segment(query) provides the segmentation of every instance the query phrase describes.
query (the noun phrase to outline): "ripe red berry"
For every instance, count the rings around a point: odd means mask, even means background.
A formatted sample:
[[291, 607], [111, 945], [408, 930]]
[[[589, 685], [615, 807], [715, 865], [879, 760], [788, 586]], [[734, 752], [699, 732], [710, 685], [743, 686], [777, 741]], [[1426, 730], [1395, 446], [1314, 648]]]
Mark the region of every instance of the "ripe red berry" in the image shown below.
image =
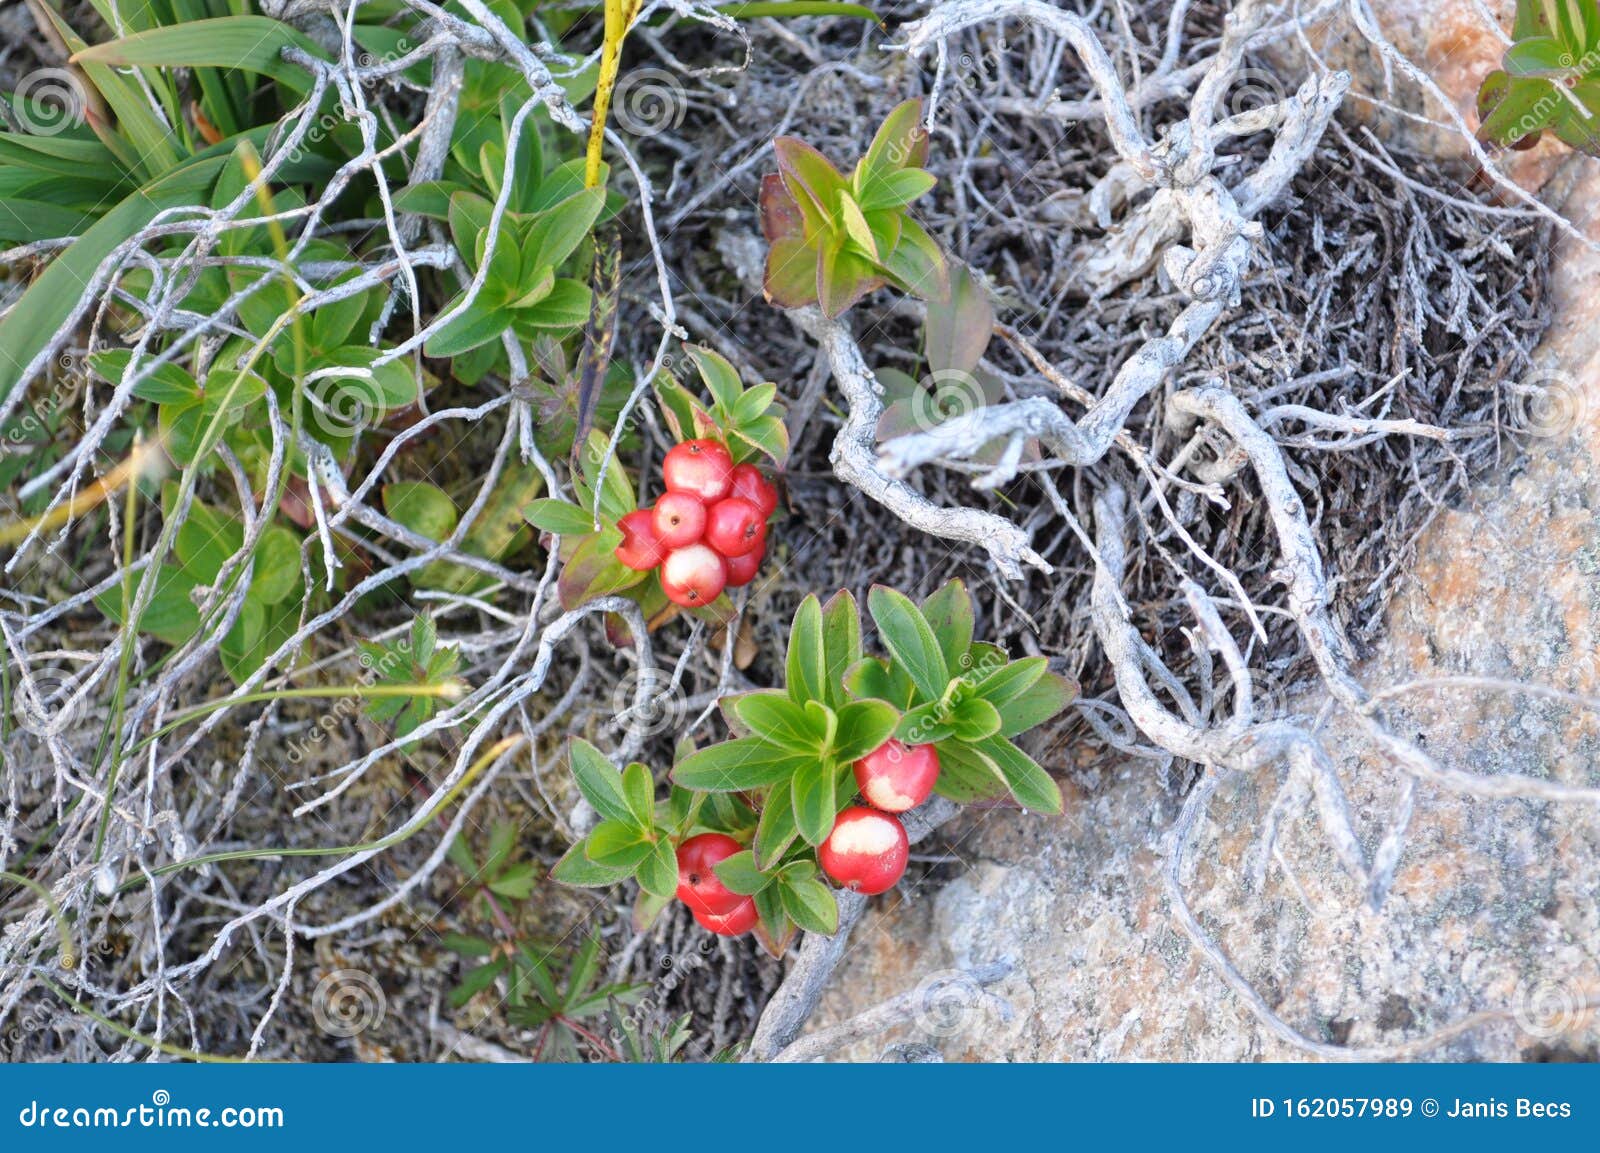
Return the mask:
[[726, 584], [727, 575], [723, 558], [706, 545], [697, 543], [670, 552], [661, 566], [660, 576], [663, 589], [669, 599], [682, 607], [697, 607], [711, 603], [720, 595]]
[[818, 849], [818, 859], [824, 871], [842, 886], [865, 895], [882, 893], [892, 887], [904, 875], [909, 853], [909, 843], [903, 827], [897, 817], [860, 806], [850, 808], [841, 813], [828, 837]]
[[712, 439], [697, 439], [679, 443], [666, 454], [662, 469], [665, 486], [669, 491], [689, 493], [708, 504], [726, 497], [731, 491], [733, 466], [731, 455], [723, 445]]
[[660, 498], [652, 512], [652, 524], [655, 534], [665, 548], [669, 550], [684, 547], [700, 540], [706, 527], [707, 513], [705, 506], [693, 496], [685, 493], [668, 492]]
[[653, 527], [651, 510], [641, 509], [626, 515], [617, 522], [623, 536], [622, 544], [614, 550], [618, 560], [628, 567], [637, 571], [648, 571], [658, 566], [666, 556], [667, 548], [659, 539]]
[[723, 916], [733, 912], [748, 899], [727, 889], [714, 872], [714, 866], [739, 852], [743, 848], [734, 838], [720, 833], [705, 833], [687, 839], [677, 848], [678, 879], [676, 896], [698, 916], [702, 915]]
[[778, 491], [753, 464], [744, 463], [736, 466], [731, 473], [732, 486], [730, 495], [749, 501], [759, 509], [763, 519], [769, 518], [778, 506]]
[[758, 548], [742, 556], [725, 558], [726, 586], [735, 588], [744, 586], [752, 581], [758, 573], [765, 553], [764, 546]]
[[728, 558], [743, 556], [764, 545], [766, 530], [765, 519], [755, 504], [738, 497], [729, 497], [710, 506], [706, 513], [704, 537], [707, 544]]
[[941, 769], [936, 749], [930, 744], [907, 746], [893, 738], [854, 763], [854, 774], [860, 793], [869, 804], [887, 813], [901, 813], [916, 807], [931, 795]]
[[742, 903], [735, 907], [730, 913], [722, 915], [695, 913], [695, 920], [703, 928], [715, 934], [731, 937], [737, 937], [747, 932], [755, 926], [759, 918], [754, 901], [749, 898], [743, 898]]

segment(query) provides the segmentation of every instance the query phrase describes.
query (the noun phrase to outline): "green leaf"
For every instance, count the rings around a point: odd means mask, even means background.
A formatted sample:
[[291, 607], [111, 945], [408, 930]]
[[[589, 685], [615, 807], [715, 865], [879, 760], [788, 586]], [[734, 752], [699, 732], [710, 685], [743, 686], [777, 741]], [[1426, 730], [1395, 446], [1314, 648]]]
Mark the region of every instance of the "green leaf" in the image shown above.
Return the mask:
[[77, 63], [96, 63], [121, 67], [191, 68], [208, 67], [267, 75], [299, 93], [310, 92], [312, 78], [306, 70], [284, 59], [283, 50], [290, 46], [324, 61], [328, 56], [313, 40], [281, 21], [263, 16], [238, 15], [193, 21], [152, 29], [80, 51], [72, 58]]
[[920, 98], [912, 98], [901, 103], [890, 112], [876, 133], [858, 169], [857, 188], [864, 194], [890, 173], [907, 168], [920, 168], [926, 160], [929, 146], [928, 134], [922, 123], [923, 106]]
[[897, 665], [904, 670], [925, 700], [935, 701], [941, 698], [951, 679], [938, 640], [920, 610], [904, 594], [878, 584], [869, 591], [869, 610], [878, 628], [881, 639]]
[[397, 522], [431, 541], [442, 541], [449, 537], [457, 525], [459, 514], [451, 497], [437, 486], [425, 481], [397, 481], [384, 486], [382, 496], [385, 511]]
[[1063, 801], [1059, 787], [1040, 766], [1008, 740], [999, 736], [992, 736], [981, 741], [972, 743], [971, 747], [984, 754], [992, 761], [1011, 794], [1026, 810], [1052, 814], [1061, 812]]
[[951, 709], [949, 721], [951, 731], [956, 738], [972, 743], [994, 735], [1000, 731], [1002, 723], [1001, 715], [992, 703], [980, 698], [974, 697], [959, 702]]
[[493, 951], [493, 943], [479, 937], [450, 932], [442, 935], [440, 939], [440, 945], [447, 950], [466, 956], [479, 957], [489, 956]]
[[536, 883], [536, 878], [532, 864], [528, 862], [518, 862], [507, 868], [487, 886], [495, 894], [514, 900], [525, 900], [530, 896]]
[[1503, 61], [1506, 71], [1514, 77], [1554, 76], [1571, 69], [1575, 63], [1575, 58], [1565, 46], [1553, 38], [1536, 37], [1513, 44], [1506, 49]]
[[963, 582], [958, 579], [951, 579], [922, 602], [921, 611], [931, 630], [944, 657], [945, 666], [950, 676], [959, 676], [966, 670], [969, 663], [967, 659], [975, 627], [975, 621], [971, 598]]
[[466, 972], [460, 984], [449, 992], [449, 1002], [456, 1008], [462, 1007], [478, 993], [490, 987], [500, 973], [504, 971], [509, 962], [507, 958], [501, 957]]
[[836, 707], [845, 702], [844, 676], [862, 657], [861, 628], [858, 605], [853, 595], [847, 590], [842, 590], [831, 597], [822, 610], [822, 625], [825, 666], [826, 702]]
[[562, 263], [590, 233], [604, 205], [605, 191], [601, 186], [583, 190], [536, 215], [532, 226], [526, 235], [523, 259], [525, 266], [554, 269]]
[[995, 316], [988, 296], [975, 275], [964, 264], [956, 263], [951, 267], [949, 292], [943, 299], [929, 299], [924, 327], [926, 360], [931, 373], [955, 372], [970, 373], [976, 369], [992, 338]]
[[567, 852], [551, 872], [551, 877], [558, 882], [579, 887], [609, 887], [619, 883], [631, 875], [631, 870], [598, 864], [587, 856], [584, 842], [580, 842]]
[[805, 707], [776, 690], [765, 690], [727, 698], [725, 704], [746, 732], [795, 753], [818, 755], [825, 745], [808, 719]]
[[590, 313], [592, 294], [588, 286], [574, 279], [560, 278], [555, 281], [550, 293], [535, 305], [518, 309], [513, 312], [514, 322], [520, 333], [536, 334], [537, 330], [563, 331], [576, 329], [586, 322]]
[[725, 413], [731, 413], [738, 403], [744, 390], [737, 371], [732, 364], [719, 354], [704, 346], [686, 343], [683, 348], [694, 362], [716, 406]]
[[633, 824], [631, 820], [602, 820], [590, 833], [584, 843], [586, 855], [595, 863], [635, 871], [655, 847], [647, 833]]
[[753, 896], [770, 885], [775, 878], [764, 873], [757, 867], [753, 853], [747, 850], [732, 855], [713, 867], [717, 876], [730, 891], [745, 896]]
[[603, 818], [635, 828], [648, 828], [650, 823], [649, 813], [641, 820], [636, 816], [626, 793], [622, 775], [597, 748], [582, 738], [572, 737], [569, 742], [569, 761], [575, 782], [584, 798]]
[[[202, 395], [199, 385], [192, 375], [179, 365], [166, 363], [152, 369], [143, 364], [139, 371], [149, 373], [134, 388], [134, 395], [140, 399], [160, 404], [185, 404], [199, 401]], [[119, 384], [127, 373], [132, 358], [132, 351], [118, 349], [95, 353], [89, 358], [91, 369], [113, 385]]]
[[675, 894], [678, 882], [678, 872], [675, 852], [671, 841], [663, 837], [656, 843], [637, 869], [637, 877], [642, 888], [653, 896], [670, 898]]
[[524, 509], [524, 515], [529, 522], [541, 530], [563, 536], [585, 536], [595, 531], [592, 513], [570, 502], [556, 498], [543, 498], [532, 502]]
[[1077, 685], [1067, 678], [1048, 672], [1025, 692], [1004, 703], [994, 702], [999, 711], [1002, 723], [1000, 733], [1003, 737], [1015, 737], [1053, 718], [1065, 709], [1077, 695]]
[[892, 736], [900, 716], [891, 705], [879, 700], [859, 700], [842, 705], [837, 711], [838, 725], [834, 743], [834, 756], [841, 762], [854, 762], [880, 746]]
[[838, 932], [838, 905], [833, 890], [816, 879], [801, 879], [782, 884], [781, 895], [783, 907], [788, 916], [803, 930], [831, 937]]
[[[425, 351], [429, 357], [445, 358], [456, 357], [496, 340], [510, 327], [516, 314], [512, 309], [503, 304], [491, 304], [475, 299], [426, 340]], [[439, 313], [446, 316], [465, 299], [465, 290]]]
[[904, 674], [894, 672], [883, 658], [867, 657], [847, 669], [844, 678], [845, 689], [852, 697], [882, 700], [898, 708], [903, 708], [909, 704], [914, 687]]
[[828, 697], [827, 684], [827, 661], [824, 646], [822, 610], [816, 595], [808, 595], [801, 603], [792, 622], [786, 661], [786, 687], [791, 699], [802, 704], [808, 700], [826, 701]]
[[838, 811], [836, 797], [836, 773], [832, 763], [811, 759], [795, 769], [791, 781], [791, 792], [796, 826], [802, 836], [809, 844], [820, 845], [831, 832]]
[[249, 595], [266, 604], [279, 604], [303, 588], [303, 579], [300, 564], [300, 542], [293, 532], [279, 524], [267, 525], [258, 539], [253, 561], [252, 582]]
[[863, 211], [869, 213], [889, 209], [898, 209], [913, 202], [933, 189], [937, 183], [937, 176], [923, 168], [911, 168], [885, 174], [860, 194], [859, 202]]
[[755, 861], [758, 867], [768, 868], [777, 863], [799, 835], [795, 822], [790, 783], [787, 779], [773, 784], [767, 795], [758, 823], [753, 848]]
[[768, 743], [759, 738], [751, 737], [727, 741], [697, 752], [679, 762], [672, 771], [672, 779], [681, 787], [710, 792], [737, 792], [766, 787], [787, 779], [801, 766], [816, 761], [815, 756], [799, 755]]
[[[655, 785], [650, 770], [643, 764], [636, 762], [627, 765], [621, 776], [622, 793], [627, 808], [638, 827], [647, 829], [652, 826], [654, 817], [654, 799]], [[998, 727], [998, 713], [995, 720]]]
[[91, 282], [102, 262], [165, 209], [202, 203], [226, 157], [202, 154], [122, 200], [48, 265], [0, 320], [0, 402], [10, 395], [30, 363], [81, 304], [84, 286]]

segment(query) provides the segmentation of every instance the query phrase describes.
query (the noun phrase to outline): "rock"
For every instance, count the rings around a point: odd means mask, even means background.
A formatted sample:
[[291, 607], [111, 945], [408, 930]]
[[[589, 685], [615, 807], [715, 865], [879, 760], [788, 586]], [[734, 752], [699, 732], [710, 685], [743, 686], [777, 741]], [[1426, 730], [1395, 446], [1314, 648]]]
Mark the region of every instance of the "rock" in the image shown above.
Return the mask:
[[[1260, 892], [1249, 881], [1261, 818], [1278, 785], [1272, 772], [1222, 784], [1191, 849], [1184, 891], [1199, 920], [1279, 1017], [1316, 1041], [1358, 1048], [1397, 1048], [1462, 1022], [1469, 1025], [1420, 1056], [1460, 1060], [1600, 1060], [1600, 807], [1511, 800], [1481, 800], [1422, 785], [1392, 891], [1381, 912], [1369, 912], [1310, 811], [1287, 824]], [[1146, 763], [1128, 762], [1090, 779], [1072, 775], [1067, 749], [1040, 755], [1067, 782], [1068, 814], [1055, 820], [1001, 811], [966, 815], [951, 835], [961, 875], [872, 908], [815, 1022], [843, 1019], [908, 988], [923, 988], [922, 1011], [901, 1030], [845, 1056], [873, 1057], [891, 1042], [936, 1044], [949, 1060], [1278, 1060], [1304, 1056], [1264, 1027], [1178, 927], [1164, 889], [1165, 840], [1181, 800]], [[1511, 415], [1529, 433], [1527, 454], [1433, 522], [1391, 607], [1385, 636], [1359, 676], [1368, 687], [1467, 674], [1600, 695], [1600, 282], [1600, 254], [1563, 239], [1551, 288], [1559, 306], [1544, 352], [1549, 370], [1526, 382], [1526, 408]], [[1491, 687], [1405, 693], [1390, 713], [1396, 728], [1442, 762], [1482, 775], [1508, 771], [1600, 788], [1600, 714], [1571, 702]], [[1407, 51], [1424, 46], [1436, 75], [1458, 99], [1474, 87], [1485, 45], [1461, 26], [1473, 4], [1388, 4], [1383, 23]], [[1325, 732], [1367, 852], [1371, 854], [1399, 798], [1402, 775], [1351, 723], [1335, 720]], [[1007, 956], [1018, 968], [993, 991], [1012, 1003], [1010, 1017], [959, 983], [958, 970]], [[1590, 163], [1566, 201], [1569, 217], [1600, 201], [1600, 176]], [[1299, 700], [1295, 712], [1312, 715], [1321, 701]]]

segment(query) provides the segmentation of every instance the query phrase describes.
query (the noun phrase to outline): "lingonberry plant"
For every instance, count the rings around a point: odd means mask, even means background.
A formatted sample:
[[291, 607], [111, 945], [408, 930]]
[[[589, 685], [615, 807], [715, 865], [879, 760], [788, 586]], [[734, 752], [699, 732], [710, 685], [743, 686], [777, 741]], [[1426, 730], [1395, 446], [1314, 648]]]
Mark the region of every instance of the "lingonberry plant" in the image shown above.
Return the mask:
[[732, 611], [724, 589], [741, 587], [754, 579], [766, 551], [768, 521], [778, 506], [778, 491], [754, 461], [764, 459], [780, 465], [787, 456], [788, 439], [773, 383], [745, 389], [732, 365], [719, 355], [699, 346], [684, 346], [706, 387], [710, 403], [703, 403], [668, 371], [657, 383], [657, 395], [669, 429], [678, 442], [665, 455], [660, 472], [665, 491], [652, 507], [637, 508], [634, 492], [621, 465], [599, 466], [606, 457], [606, 438], [596, 430], [582, 456], [582, 475], [573, 480], [577, 503], [553, 499], [534, 500], [526, 510], [527, 519], [542, 531], [560, 535], [564, 564], [557, 590], [569, 610], [600, 596], [620, 593], [635, 598], [651, 621], [671, 604], [719, 623]]
[[767, 946], [780, 954], [797, 928], [831, 935], [837, 929], [837, 906], [823, 878], [866, 895], [884, 892], [898, 882], [906, 867], [909, 846], [899, 815], [938, 793], [966, 802], [1010, 796], [1025, 808], [1057, 813], [1063, 800], [1052, 778], [1014, 743], [1016, 737], [1057, 714], [1071, 699], [1076, 686], [1048, 670], [1045, 658], [1010, 659], [1000, 648], [974, 640], [975, 621], [967, 589], [953, 580], [919, 604], [890, 588], [874, 587], [867, 603], [886, 655], [866, 654], [857, 600], [843, 591], [824, 605], [813, 595], [803, 600], [790, 629], [784, 687], [727, 696], [721, 702], [731, 738], [679, 757], [667, 800], [657, 802], [651, 773], [639, 763], [619, 774], [594, 747], [576, 738], [571, 745], [572, 770], [580, 790], [604, 820], [555, 868], [556, 879], [579, 885], [609, 885], [633, 876], [642, 887], [641, 908], [657, 908], [675, 894], [709, 931], [735, 935], [754, 926]]
[[1504, 52], [1502, 68], [1487, 75], [1478, 93], [1479, 139], [1508, 147], [1531, 148], [1546, 130], [1551, 132], [1571, 148], [1600, 157], [1600, 34], [1600, 7], [1590, 0], [1518, 0], [1513, 23], [1513, 41]]
[[909, 205], [933, 188], [937, 179], [922, 166], [928, 154], [929, 137], [922, 123], [922, 101], [913, 98], [892, 110], [848, 180], [814, 147], [789, 136], [773, 141], [780, 172], [764, 177], [760, 200], [762, 228], [769, 245], [763, 289], [769, 301], [786, 309], [819, 303], [825, 315], [836, 317], [871, 291], [890, 283], [915, 297], [942, 298], [948, 290], [948, 265], [942, 249], [908, 211]]

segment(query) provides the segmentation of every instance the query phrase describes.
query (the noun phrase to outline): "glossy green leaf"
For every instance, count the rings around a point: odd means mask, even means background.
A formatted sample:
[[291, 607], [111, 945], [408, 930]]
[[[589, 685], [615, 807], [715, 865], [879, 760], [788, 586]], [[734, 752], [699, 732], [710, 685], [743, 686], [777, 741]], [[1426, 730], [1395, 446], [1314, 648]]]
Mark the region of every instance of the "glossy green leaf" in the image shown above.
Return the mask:
[[672, 779], [681, 787], [710, 792], [731, 792], [762, 788], [788, 779], [798, 766], [815, 762], [815, 757], [800, 756], [753, 737], [730, 740], [696, 752], [678, 763], [672, 771]]
[[838, 812], [836, 796], [836, 776], [832, 762], [811, 759], [794, 770], [790, 784], [796, 826], [801, 836], [810, 844], [819, 845], [828, 837]]
[[752, 896], [760, 892], [773, 882], [774, 877], [762, 872], [757, 866], [752, 852], [747, 850], [734, 854], [713, 867], [716, 875], [729, 890], [739, 895]]
[[812, 879], [801, 879], [781, 885], [781, 897], [785, 913], [803, 930], [831, 937], [838, 932], [838, 906], [833, 891], [819, 881]]
[[823, 619], [820, 603], [815, 595], [808, 595], [802, 602], [792, 622], [786, 661], [786, 686], [791, 699], [802, 704], [808, 700], [827, 701], [827, 660], [824, 646]]
[[648, 811], [642, 819], [636, 815], [625, 790], [622, 775], [600, 751], [587, 741], [574, 736], [569, 743], [569, 761], [575, 782], [584, 798], [605, 819], [625, 825], [640, 828], [647, 827], [650, 822]]
[[878, 627], [880, 638], [896, 664], [905, 671], [925, 700], [940, 700], [951, 679], [937, 637], [917, 606], [900, 592], [878, 584], [869, 591], [868, 608]]

